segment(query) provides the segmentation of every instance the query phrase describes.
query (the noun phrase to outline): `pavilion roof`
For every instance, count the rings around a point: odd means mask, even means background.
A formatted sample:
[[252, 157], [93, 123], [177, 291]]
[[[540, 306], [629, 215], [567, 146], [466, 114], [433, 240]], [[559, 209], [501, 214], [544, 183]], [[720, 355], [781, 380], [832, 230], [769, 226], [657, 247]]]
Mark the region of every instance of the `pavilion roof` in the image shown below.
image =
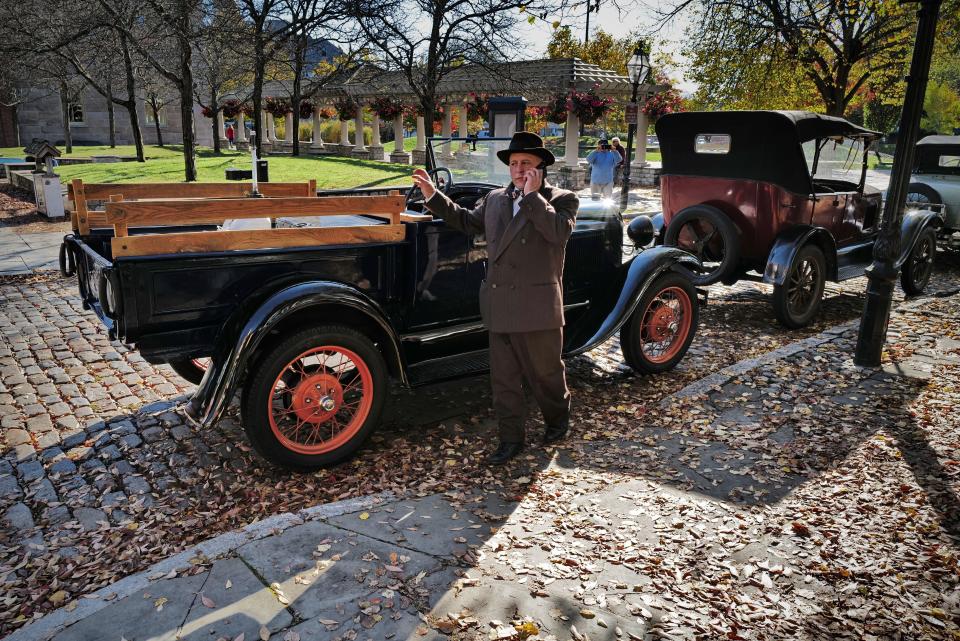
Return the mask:
[[[576, 58], [519, 61], [485, 65], [467, 64], [448, 72], [441, 80], [437, 89], [438, 98], [449, 97], [461, 98], [472, 92], [501, 95], [522, 95], [533, 103], [545, 101], [560, 93], [565, 93], [571, 89], [585, 90], [595, 86], [598, 94], [628, 100], [633, 86], [628, 77]], [[342, 73], [339, 77], [327, 82], [315, 95], [318, 100], [334, 99], [345, 94], [362, 101], [381, 96], [389, 96], [405, 100], [415, 99], [415, 95], [403, 72], [385, 71], [370, 64], [366, 64]], [[286, 83], [269, 83], [265, 88], [265, 95], [290, 95], [285, 89]], [[665, 86], [646, 84], [640, 86], [640, 94], [664, 90]]]

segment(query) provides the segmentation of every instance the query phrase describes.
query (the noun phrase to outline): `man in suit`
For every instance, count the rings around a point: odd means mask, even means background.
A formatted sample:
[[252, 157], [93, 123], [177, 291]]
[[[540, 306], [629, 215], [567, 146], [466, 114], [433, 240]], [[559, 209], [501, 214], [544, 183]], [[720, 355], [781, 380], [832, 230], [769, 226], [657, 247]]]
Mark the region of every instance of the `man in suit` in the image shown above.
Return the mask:
[[471, 234], [485, 233], [488, 253], [487, 277], [480, 289], [480, 311], [489, 333], [491, 378], [494, 406], [499, 422], [499, 446], [488, 459], [489, 464], [503, 465], [523, 449], [526, 405], [521, 384], [525, 380], [539, 405], [546, 425], [544, 439], [545, 445], [563, 439], [569, 427], [570, 395], [565, 379], [565, 368], [561, 359], [563, 322], [562, 277], [566, 244], [574, 227], [579, 201], [574, 193], [551, 186], [545, 180], [545, 168], [556, 161], [535, 133], [516, 132], [507, 148], [497, 152], [499, 159], [510, 167], [511, 184], [488, 193], [472, 211], [458, 205], [437, 190], [426, 171], [417, 169], [412, 180], [425, 196], [425, 208], [455, 228]]

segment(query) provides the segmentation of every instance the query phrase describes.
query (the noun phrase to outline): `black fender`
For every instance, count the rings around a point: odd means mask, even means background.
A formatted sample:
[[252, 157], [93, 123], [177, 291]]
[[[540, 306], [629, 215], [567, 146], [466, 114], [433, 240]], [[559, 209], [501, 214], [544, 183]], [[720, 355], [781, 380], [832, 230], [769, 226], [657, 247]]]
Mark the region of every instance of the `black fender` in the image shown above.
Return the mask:
[[922, 232], [930, 226], [937, 230], [944, 225], [944, 219], [937, 213], [930, 210], [910, 210], [905, 212], [901, 228], [901, 236], [900, 253], [894, 269], [900, 269], [909, 256]]
[[825, 228], [807, 225], [793, 225], [778, 235], [769, 254], [763, 274], [763, 282], [770, 284], [782, 285], [797, 254], [803, 246], [811, 242], [816, 243], [823, 251], [827, 264], [827, 280], [836, 281], [838, 277], [837, 252], [836, 243], [832, 235]]
[[627, 266], [627, 273], [617, 301], [593, 336], [583, 344], [566, 352], [566, 357], [583, 353], [607, 340], [625, 324], [644, 295], [657, 277], [666, 272], [675, 272], [686, 276], [701, 269], [700, 261], [690, 253], [675, 247], [665, 247], [661, 246], [647, 249], [635, 256]]
[[389, 344], [383, 346], [384, 357], [394, 365], [406, 384], [405, 364], [400, 347], [400, 340], [380, 306], [357, 289], [342, 283], [327, 281], [312, 281], [291, 286], [274, 293], [254, 310], [240, 313], [240, 317], [224, 327], [240, 328], [223, 332], [214, 353], [212, 362], [196, 391], [185, 408], [187, 415], [200, 426], [209, 426], [219, 419], [236, 392], [242, 375], [258, 347], [274, 328], [287, 317], [311, 307], [324, 306], [348, 307], [367, 316], [379, 326], [389, 338]]

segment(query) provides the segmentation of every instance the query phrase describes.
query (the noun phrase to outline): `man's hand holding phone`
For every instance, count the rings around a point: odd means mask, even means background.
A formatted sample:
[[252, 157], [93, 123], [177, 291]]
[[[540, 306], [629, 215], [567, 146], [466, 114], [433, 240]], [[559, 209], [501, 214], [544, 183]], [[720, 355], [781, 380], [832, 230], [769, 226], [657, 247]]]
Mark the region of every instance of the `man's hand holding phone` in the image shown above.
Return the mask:
[[422, 191], [425, 200], [429, 200], [433, 196], [436, 191], [436, 187], [427, 172], [423, 168], [419, 168], [414, 171], [412, 178], [415, 186]]
[[525, 178], [525, 182], [523, 190], [524, 194], [536, 193], [541, 187], [543, 183], [543, 164], [538, 167], [527, 171]]

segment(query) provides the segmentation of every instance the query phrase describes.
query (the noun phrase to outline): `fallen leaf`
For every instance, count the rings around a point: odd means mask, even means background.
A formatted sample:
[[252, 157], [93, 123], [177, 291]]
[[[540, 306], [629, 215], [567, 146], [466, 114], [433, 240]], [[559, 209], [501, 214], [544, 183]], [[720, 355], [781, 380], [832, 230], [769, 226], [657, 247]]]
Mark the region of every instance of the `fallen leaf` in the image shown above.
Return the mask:
[[259, 638], [263, 641], [269, 641], [270, 635], [270, 631], [266, 627], [262, 625], [259, 630]]
[[213, 600], [201, 593], [201, 601], [204, 606], [213, 610], [216, 606]]

